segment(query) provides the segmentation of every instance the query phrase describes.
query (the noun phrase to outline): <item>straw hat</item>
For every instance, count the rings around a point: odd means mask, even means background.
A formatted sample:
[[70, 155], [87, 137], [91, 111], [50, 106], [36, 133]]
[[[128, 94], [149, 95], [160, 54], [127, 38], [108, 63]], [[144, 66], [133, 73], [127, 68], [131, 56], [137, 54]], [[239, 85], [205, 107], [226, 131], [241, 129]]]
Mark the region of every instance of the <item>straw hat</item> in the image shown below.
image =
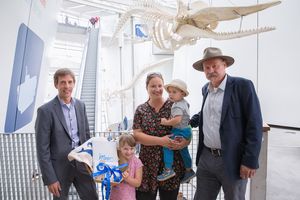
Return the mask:
[[168, 85], [167, 83], [164, 87], [168, 92], [168, 88], [170, 87], [174, 87], [179, 89], [185, 93], [185, 96], [188, 96], [189, 94], [189, 92], [187, 90], [187, 86], [185, 82], [179, 79], [176, 79], [172, 80]]
[[229, 56], [223, 55], [221, 50], [219, 48], [213, 47], [209, 47], [205, 49], [203, 53], [203, 57], [202, 59], [198, 61], [193, 64], [193, 68], [199, 71], [203, 71], [203, 62], [210, 59], [215, 58], [222, 58], [227, 63], [227, 67], [231, 66], [234, 62], [234, 58], [233, 58]]

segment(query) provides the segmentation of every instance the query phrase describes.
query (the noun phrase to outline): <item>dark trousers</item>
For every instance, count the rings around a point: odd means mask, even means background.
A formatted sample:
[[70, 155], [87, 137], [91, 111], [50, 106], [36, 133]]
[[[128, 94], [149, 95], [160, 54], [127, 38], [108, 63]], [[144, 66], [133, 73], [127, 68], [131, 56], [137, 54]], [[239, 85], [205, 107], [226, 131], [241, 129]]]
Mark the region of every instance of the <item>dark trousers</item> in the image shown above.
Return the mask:
[[86, 170], [85, 166], [82, 163], [74, 162], [75, 161], [71, 162], [72, 166], [69, 172], [68, 173], [68, 177], [64, 177], [64, 181], [60, 181], [61, 190], [60, 195], [60, 197], [53, 197], [54, 200], [68, 200], [69, 198], [69, 190], [72, 183], [73, 183], [81, 200], [98, 200], [98, 196], [96, 188], [96, 184], [91, 176]]
[[[159, 193], [160, 200], [177, 200], [177, 199], [179, 188], [174, 190], [164, 190], [160, 188], [158, 189]], [[156, 200], [157, 192], [157, 191], [153, 193], [154, 192], [146, 192], [136, 191], [136, 200]]]
[[197, 170], [197, 187], [195, 195], [193, 200], [216, 200], [219, 192], [222, 186], [224, 193], [225, 200], [245, 200], [245, 195], [247, 183], [247, 179], [241, 179], [233, 180], [228, 177], [225, 169], [223, 161], [221, 156], [219, 157], [212, 155], [210, 151], [204, 148], [201, 155], [198, 165]]

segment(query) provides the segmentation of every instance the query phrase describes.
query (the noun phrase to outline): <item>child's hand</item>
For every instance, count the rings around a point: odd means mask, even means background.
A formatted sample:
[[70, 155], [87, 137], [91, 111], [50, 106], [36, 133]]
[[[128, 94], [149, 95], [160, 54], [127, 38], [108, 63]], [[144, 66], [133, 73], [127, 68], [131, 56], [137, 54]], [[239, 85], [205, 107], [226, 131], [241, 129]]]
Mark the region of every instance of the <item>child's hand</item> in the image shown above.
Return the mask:
[[179, 143], [183, 140], [183, 136], [175, 136], [175, 139], [174, 140], [178, 143]]
[[161, 124], [163, 125], [167, 125], [167, 119], [165, 118], [161, 118]]
[[122, 175], [124, 180], [126, 180], [129, 176], [129, 171], [127, 170], [123, 172]]

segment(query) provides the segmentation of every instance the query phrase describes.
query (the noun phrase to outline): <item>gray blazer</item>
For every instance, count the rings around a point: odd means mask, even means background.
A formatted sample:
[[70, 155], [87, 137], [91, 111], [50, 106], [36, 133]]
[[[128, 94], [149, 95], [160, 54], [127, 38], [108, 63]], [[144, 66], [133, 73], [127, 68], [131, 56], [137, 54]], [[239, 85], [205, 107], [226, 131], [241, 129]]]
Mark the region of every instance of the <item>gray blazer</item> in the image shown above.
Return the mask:
[[[72, 141], [70, 136], [68, 130], [61, 106], [58, 97], [55, 97], [54, 99], [38, 108], [36, 121], [35, 125], [36, 139], [37, 155], [41, 171], [44, 184], [48, 185], [58, 181], [62, 183], [67, 180], [73, 170], [71, 164], [68, 160], [67, 156], [72, 149]], [[81, 144], [90, 138], [90, 135], [88, 122], [84, 103], [77, 99], [75, 101], [75, 108], [77, 120], [80, 143]], [[83, 172], [87, 173], [83, 165], [82, 167]]]

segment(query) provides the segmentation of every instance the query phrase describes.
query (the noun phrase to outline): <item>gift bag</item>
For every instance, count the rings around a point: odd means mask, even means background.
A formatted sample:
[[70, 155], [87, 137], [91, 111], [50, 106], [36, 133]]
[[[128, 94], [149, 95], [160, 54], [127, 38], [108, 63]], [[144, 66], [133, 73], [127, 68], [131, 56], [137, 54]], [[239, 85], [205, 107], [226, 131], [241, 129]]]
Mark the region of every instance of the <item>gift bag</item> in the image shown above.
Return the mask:
[[93, 138], [90, 139], [78, 147], [71, 151], [68, 155], [68, 157], [69, 161], [76, 160], [76, 161], [84, 163], [86, 166], [88, 171], [91, 173], [93, 172], [93, 155], [92, 142]]
[[[108, 200], [110, 195], [111, 187], [119, 184], [122, 180], [122, 171], [119, 169], [126, 167], [128, 164], [123, 164], [119, 166], [118, 162], [117, 147], [117, 141], [108, 141], [107, 138], [101, 137], [93, 137], [84, 143], [80, 146], [76, 148], [69, 153], [68, 158], [70, 161], [74, 160], [85, 163], [87, 167], [95, 181], [101, 183], [102, 191], [102, 199], [106, 199]], [[105, 195], [103, 194], [105, 190]]]
[[[107, 175], [109, 171], [110, 172], [114, 172], [111, 170], [114, 169], [118, 168], [118, 160], [117, 149], [117, 145], [116, 141], [108, 141], [107, 138], [102, 137], [98, 137], [93, 139], [92, 143], [93, 147], [93, 175], [96, 182], [101, 182], [105, 179], [105, 175]], [[120, 176], [116, 172], [115, 174], [111, 174], [110, 178], [110, 182], [114, 185], [114, 184], [118, 184], [121, 180], [117, 179], [123, 177], [116, 177], [116, 176]]]

